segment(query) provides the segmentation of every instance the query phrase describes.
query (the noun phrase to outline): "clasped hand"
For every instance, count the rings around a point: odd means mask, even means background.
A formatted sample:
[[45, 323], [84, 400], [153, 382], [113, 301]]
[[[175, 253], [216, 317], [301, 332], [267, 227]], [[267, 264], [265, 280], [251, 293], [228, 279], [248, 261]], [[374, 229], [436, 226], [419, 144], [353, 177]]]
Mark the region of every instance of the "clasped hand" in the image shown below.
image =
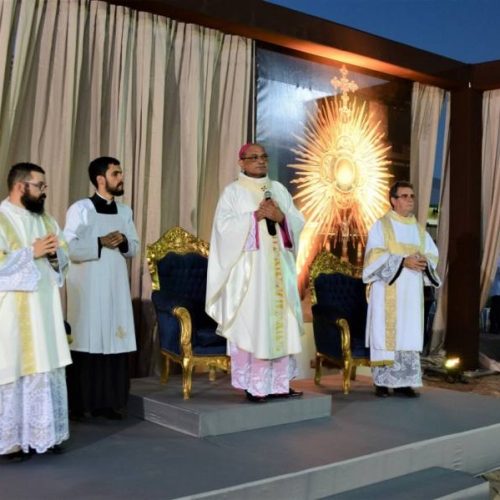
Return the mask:
[[416, 271], [421, 272], [425, 270], [427, 266], [427, 260], [424, 256], [419, 253], [415, 253], [404, 258], [404, 267]]
[[283, 222], [284, 216], [276, 202], [271, 199], [262, 200], [256, 212], [257, 220], [259, 221], [266, 218], [279, 223]]
[[114, 249], [118, 247], [125, 239], [123, 234], [118, 231], [113, 231], [104, 236], [99, 237], [102, 246], [110, 249]]
[[59, 244], [57, 236], [51, 233], [41, 238], [36, 238], [33, 244], [33, 255], [35, 259], [48, 256], [50, 257], [55, 256]]

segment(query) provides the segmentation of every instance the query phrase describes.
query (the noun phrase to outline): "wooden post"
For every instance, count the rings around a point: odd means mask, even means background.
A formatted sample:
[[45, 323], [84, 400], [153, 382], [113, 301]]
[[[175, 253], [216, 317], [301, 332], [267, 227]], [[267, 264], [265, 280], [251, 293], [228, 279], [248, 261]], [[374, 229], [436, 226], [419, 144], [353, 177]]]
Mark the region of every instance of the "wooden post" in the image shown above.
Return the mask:
[[482, 123], [482, 92], [471, 88], [451, 91], [450, 140], [450, 216], [447, 325], [445, 345], [448, 356], [460, 356], [463, 369], [476, 369], [478, 364], [479, 340], [480, 275], [481, 189], [481, 145]]

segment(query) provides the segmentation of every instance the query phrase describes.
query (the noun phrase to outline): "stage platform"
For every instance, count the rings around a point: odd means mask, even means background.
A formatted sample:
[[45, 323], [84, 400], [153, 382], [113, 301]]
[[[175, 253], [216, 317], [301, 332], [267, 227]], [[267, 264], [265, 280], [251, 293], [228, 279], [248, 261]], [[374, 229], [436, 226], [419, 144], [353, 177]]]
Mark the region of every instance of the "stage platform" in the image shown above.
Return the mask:
[[[323, 377], [323, 387], [317, 389], [310, 380], [296, 382], [293, 387], [321, 395], [332, 396], [331, 416], [247, 431], [206, 437], [194, 437], [130, 416], [126, 421], [114, 422], [100, 418], [72, 424], [66, 454], [37, 456], [23, 463], [0, 465], [0, 487], [3, 499], [61, 498], [84, 499], [166, 499], [177, 498], [252, 499], [302, 499], [325, 498], [348, 492], [362, 492], [359, 488], [370, 487], [374, 491], [398, 491], [402, 494], [383, 498], [423, 498], [411, 492], [419, 478], [432, 476], [450, 486], [447, 491], [440, 489], [439, 498], [486, 498], [484, 485], [472, 483], [460, 473], [457, 480], [462, 486], [457, 489], [454, 471], [475, 475], [500, 467], [500, 399], [440, 389], [423, 389], [421, 398], [412, 400], [396, 398], [380, 399], [374, 397], [370, 378], [360, 377], [353, 385], [351, 395], [342, 395], [340, 376]], [[234, 401], [235, 405], [249, 405], [242, 396]], [[196, 397], [197, 375], [194, 385]]]
[[159, 384], [157, 377], [137, 379], [133, 381], [130, 394], [129, 409], [130, 414], [156, 424], [197, 437], [214, 436], [263, 428], [320, 418], [330, 417], [332, 408], [331, 395], [305, 391], [302, 398], [292, 399], [278, 399], [258, 404], [247, 401], [242, 398], [242, 391], [233, 389], [229, 384], [229, 377], [220, 377], [213, 382], [209, 381], [207, 376], [197, 376], [191, 399], [183, 400], [180, 377], [175, 377], [166, 385]]

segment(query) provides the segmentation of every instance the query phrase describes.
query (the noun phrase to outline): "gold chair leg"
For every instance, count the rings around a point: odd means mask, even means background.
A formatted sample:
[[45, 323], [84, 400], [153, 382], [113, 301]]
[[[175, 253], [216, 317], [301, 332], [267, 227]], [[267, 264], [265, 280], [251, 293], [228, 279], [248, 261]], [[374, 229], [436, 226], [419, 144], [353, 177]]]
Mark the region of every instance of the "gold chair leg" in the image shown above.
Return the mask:
[[352, 366], [352, 360], [350, 359], [344, 359], [343, 380], [343, 390], [344, 394], [349, 394], [350, 389], [350, 385]]
[[165, 384], [168, 382], [169, 376], [170, 365], [170, 361], [167, 355], [163, 355], [164, 360], [162, 366], [162, 370], [161, 374], [160, 381], [161, 384]]
[[185, 400], [190, 399], [191, 390], [192, 386], [192, 375], [194, 364], [189, 360], [183, 359], [182, 369], [183, 389], [183, 397]]
[[320, 385], [320, 382], [322, 374], [322, 359], [320, 356], [316, 355], [315, 366], [315, 375], [314, 379], [315, 385]]
[[355, 379], [356, 381], [356, 368], [357, 368], [356, 366], [352, 366], [351, 369], [351, 373], [350, 380], [354, 381]]
[[209, 367], [209, 380], [210, 382], [214, 382], [216, 379], [216, 368], [214, 364], [210, 364]]

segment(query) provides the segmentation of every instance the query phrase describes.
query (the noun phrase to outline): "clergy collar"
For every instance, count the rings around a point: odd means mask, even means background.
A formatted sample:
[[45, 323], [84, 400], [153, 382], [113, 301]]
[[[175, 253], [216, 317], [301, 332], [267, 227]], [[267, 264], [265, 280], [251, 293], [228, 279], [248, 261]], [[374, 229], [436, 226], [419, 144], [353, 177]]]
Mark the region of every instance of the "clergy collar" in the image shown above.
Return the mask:
[[412, 214], [406, 217], [403, 216], [398, 214], [393, 210], [392, 209], [389, 213], [390, 217], [398, 222], [400, 222], [404, 224], [414, 224], [418, 221], [416, 221], [416, 217]]
[[108, 200], [103, 197], [96, 192], [90, 199], [98, 213], [107, 214], [117, 214], [118, 212], [116, 203], [113, 198], [113, 200]]
[[96, 195], [104, 201], [109, 205], [113, 203], [114, 203], [114, 197], [110, 200], [106, 198], [101, 195], [96, 191], [95, 194]]
[[263, 192], [271, 188], [271, 181], [267, 175], [260, 178], [250, 177], [246, 175], [242, 172], [240, 172], [238, 182], [244, 186], [248, 189], [252, 191]]

